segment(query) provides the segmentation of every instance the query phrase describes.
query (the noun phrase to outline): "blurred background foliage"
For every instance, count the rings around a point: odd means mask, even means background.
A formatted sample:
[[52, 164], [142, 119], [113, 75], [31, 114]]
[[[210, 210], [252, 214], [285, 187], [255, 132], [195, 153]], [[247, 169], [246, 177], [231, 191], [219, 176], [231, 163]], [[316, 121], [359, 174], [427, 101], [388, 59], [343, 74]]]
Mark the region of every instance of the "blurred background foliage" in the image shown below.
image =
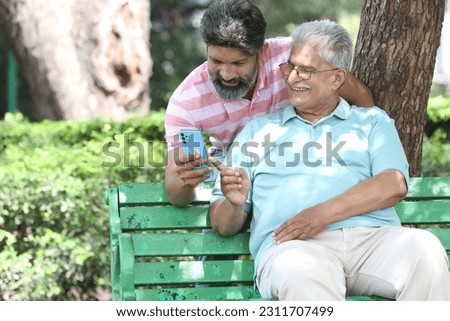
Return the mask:
[[[211, 1], [207, 0], [192, 0], [188, 1], [172, 0], [168, 1], [158, 0], [152, 0], [152, 6], [151, 19], [152, 23], [151, 40], [152, 45], [151, 53], [154, 60], [153, 75], [150, 82], [150, 90], [152, 101], [152, 110], [165, 108], [172, 92], [185, 77], [196, 67], [206, 60], [206, 49], [201, 39], [198, 29], [203, 12]], [[253, 2], [262, 10], [267, 22], [267, 37], [288, 36], [295, 24], [314, 19], [327, 18], [340, 22], [348, 29], [355, 42], [359, 26], [360, 13], [364, 0], [308, 0], [296, 1], [274, 0], [254, 0]]]
[[[7, 45], [0, 32], [0, 119], [0, 155], [0, 265], [0, 300], [80, 300], [109, 299], [110, 274], [109, 265], [109, 223], [108, 210], [103, 201], [103, 191], [123, 182], [150, 182], [164, 180], [164, 161], [166, 149], [164, 141], [164, 110], [171, 93], [191, 70], [205, 60], [205, 49], [197, 30], [202, 12], [209, 4], [210, 0], [152, 0], [152, 18], [151, 50], [154, 66], [150, 87], [152, 102], [152, 111], [148, 116], [120, 122], [95, 119], [83, 122], [58, 121], [31, 122], [25, 115], [32, 104], [26, 86], [19, 78], [19, 114], [5, 114], [5, 82]], [[342, 0], [338, 1], [318, 0], [286, 1], [280, 0], [254, 0], [264, 13], [268, 23], [268, 36], [287, 36], [295, 23], [325, 17], [338, 21], [347, 27], [356, 40], [362, 0]], [[433, 85], [428, 111], [428, 123], [424, 137], [423, 158], [423, 176], [448, 176], [450, 172], [450, 94], [443, 86]]]

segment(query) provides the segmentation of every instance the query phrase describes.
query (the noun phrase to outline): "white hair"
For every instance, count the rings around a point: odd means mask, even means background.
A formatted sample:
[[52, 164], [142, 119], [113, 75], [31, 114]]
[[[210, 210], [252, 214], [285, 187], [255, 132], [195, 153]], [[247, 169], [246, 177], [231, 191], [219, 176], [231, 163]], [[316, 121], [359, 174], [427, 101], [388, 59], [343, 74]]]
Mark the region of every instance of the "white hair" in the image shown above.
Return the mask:
[[350, 70], [352, 59], [352, 41], [346, 29], [338, 24], [329, 20], [316, 20], [298, 25], [291, 33], [292, 45], [301, 42], [307, 43], [307, 44], [315, 49], [321, 58], [331, 65], [335, 67], [344, 69], [348, 71]]

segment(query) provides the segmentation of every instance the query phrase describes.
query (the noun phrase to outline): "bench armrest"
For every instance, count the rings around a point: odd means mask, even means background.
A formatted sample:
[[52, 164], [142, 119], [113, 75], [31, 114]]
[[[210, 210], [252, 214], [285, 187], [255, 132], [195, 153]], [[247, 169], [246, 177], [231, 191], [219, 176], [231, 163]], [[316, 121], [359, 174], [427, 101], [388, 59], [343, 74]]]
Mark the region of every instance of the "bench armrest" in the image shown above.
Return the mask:
[[136, 296], [134, 284], [135, 276], [135, 256], [131, 234], [126, 233], [119, 236], [119, 251], [120, 255], [119, 259], [120, 265], [120, 283], [121, 291], [120, 295], [122, 300], [129, 301], [136, 301]]

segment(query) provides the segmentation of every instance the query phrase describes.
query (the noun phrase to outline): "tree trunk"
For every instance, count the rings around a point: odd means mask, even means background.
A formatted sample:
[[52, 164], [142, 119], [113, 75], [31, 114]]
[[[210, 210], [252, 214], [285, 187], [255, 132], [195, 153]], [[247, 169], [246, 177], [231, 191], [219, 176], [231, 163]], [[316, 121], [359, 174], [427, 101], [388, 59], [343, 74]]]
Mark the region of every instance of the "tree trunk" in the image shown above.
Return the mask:
[[0, 23], [12, 46], [17, 59], [20, 71], [28, 85], [33, 102], [34, 118], [55, 120], [62, 119], [80, 120], [95, 117], [108, 117], [119, 120], [135, 115], [141, 115], [147, 113], [149, 109], [148, 83], [151, 70], [151, 62], [148, 43], [150, 27], [150, 0], [18, 0], [0, 0]]
[[410, 176], [421, 176], [422, 139], [426, 121], [426, 111], [430, 89], [432, 82], [436, 54], [440, 41], [440, 37], [445, 8], [445, 0], [413, 0], [409, 1], [373, 0], [366, 0], [362, 13], [353, 66], [353, 71], [357, 77], [367, 84], [374, 96], [376, 104], [388, 112], [396, 121], [396, 125], [410, 164]]

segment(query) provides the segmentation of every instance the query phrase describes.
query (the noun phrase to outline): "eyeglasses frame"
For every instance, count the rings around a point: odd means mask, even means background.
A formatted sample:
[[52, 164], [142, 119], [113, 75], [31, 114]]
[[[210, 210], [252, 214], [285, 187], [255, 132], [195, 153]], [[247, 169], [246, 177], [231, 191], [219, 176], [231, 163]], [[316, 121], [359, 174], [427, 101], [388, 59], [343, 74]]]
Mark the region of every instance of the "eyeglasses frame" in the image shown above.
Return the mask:
[[[295, 70], [298, 77], [304, 80], [309, 80], [313, 74], [331, 71], [335, 71], [340, 69], [341, 68], [336, 68], [324, 70], [320, 70], [310, 71], [300, 67], [294, 65], [289, 62], [285, 62], [278, 65], [283, 75], [287, 77], [291, 74], [293, 70]], [[286, 74], [287, 73], [283, 72], [283, 68], [287, 68], [288, 66], [292, 66], [290, 72]], [[299, 73], [299, 69], [305, 74], [309, 74], [309, 77], [302, 77]]]

